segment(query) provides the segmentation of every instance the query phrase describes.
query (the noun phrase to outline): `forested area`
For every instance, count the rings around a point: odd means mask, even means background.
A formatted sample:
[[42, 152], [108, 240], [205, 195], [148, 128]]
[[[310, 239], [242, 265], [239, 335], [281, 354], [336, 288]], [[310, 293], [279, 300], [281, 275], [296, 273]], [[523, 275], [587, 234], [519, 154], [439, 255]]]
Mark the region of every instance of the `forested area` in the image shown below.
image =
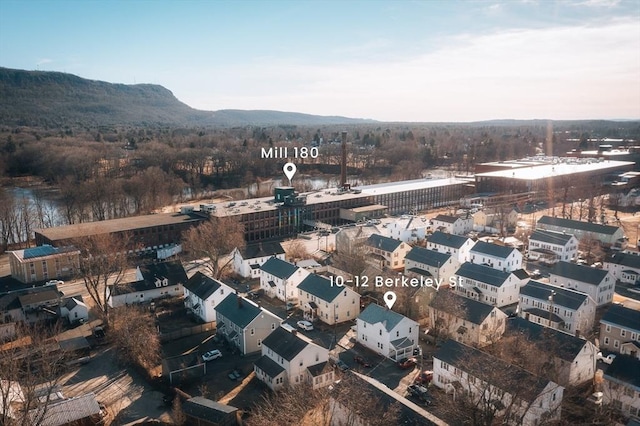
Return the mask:
[[[261, 159], [261, 149], [273, 147], [318, 147], [319, 157], [294, 160], [298, 167], [298, 176], [339, 176], [340, 134], [346, 130], [348, 135], [348, 173], [364, 184], [387, 180], [421, 178], [428, 169], [441, 168], [453, 173], [472, 173], [475, 163], [518, 158], [546, 152], [548, 134], [552, 135], [552, 153], [558, 155], [574, 148], [596, 148], [589, 138], [606, 137], [637, 138], [640, 131], [637, 123], [591, 122], [556, 122], [550, 134], [547, 121], [532, 121], [494, 124], [366, 124], [316, 127], [290, 126], [247, 126], [232, 128], [125, 128], [103, 127], [92, 129], [65, 128], [56, 130], [0, 126], [0, 172], [5, 185], [12, 185], [12, 179], [27, 176], [36, 178], [55, 190], [57, 221], [53, 220], [51, 212], [37, 202], [23, 202], [0, 189], [0, 243], [3, 247], [20, 242], [21, 236], [31, 234], [34, 228], [99, 220], [149, 213], [162, 206], [211, 195], [217, 191], [231, 191], [231, 197], [266, 195], [272, 187], [260, 184], [272, 178], [280, 178], [284, 159]], [[297, 190], [306, 190], [304, 181], [297, 178]]]

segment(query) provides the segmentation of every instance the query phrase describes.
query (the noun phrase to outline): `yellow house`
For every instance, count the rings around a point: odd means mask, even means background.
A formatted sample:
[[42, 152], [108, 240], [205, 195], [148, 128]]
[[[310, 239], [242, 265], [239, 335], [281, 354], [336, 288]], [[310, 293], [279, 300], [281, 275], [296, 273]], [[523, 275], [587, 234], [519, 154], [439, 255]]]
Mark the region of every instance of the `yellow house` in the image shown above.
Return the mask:
[[24, 283], [30, 283], [71, 277], [76, 274], [79, 267], [79, 250], [72, 246], [64, 247], [53, 247], [49, 245], [44, 245], [22, 250], [18, 250], [9, 252], [10, 266], [12, 277]]

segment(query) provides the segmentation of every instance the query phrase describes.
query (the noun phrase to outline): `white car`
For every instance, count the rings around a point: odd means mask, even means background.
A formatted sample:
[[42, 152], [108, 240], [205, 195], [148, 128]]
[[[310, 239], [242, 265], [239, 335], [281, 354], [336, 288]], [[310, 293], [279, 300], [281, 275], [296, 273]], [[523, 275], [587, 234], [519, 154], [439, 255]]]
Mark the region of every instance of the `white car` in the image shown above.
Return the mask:
[[314, 329], [313, 325], [311, 322], [302, 320], [297, 322], [297, 326], [301, 329], [308, 331], [310, 331]]
[[203, 354], [202, 357], [203, 361], [208, 362], [222, 357], [221, 351], [217, 349], [206, 352], [207, 353]]
[[62, 285], [64, 284], [64, 281], [60, 280], [53, 279], [55, 280], [50, 280], [45, 283], [45, 286]]

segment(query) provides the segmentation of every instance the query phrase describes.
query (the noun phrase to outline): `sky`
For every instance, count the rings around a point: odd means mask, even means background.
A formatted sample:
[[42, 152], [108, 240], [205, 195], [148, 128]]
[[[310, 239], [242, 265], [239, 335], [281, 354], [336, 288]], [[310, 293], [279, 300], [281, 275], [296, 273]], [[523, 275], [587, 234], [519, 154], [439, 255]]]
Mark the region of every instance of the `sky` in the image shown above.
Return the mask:
[[515, 0], [503, 1], [349, 0], [231, 1], [196, 0], [174, 1], [152, 0], [69, 1], [47, 0], [0, 0], [0, 66], [17, 69], [66, 72], [85, 78], [123, 84], [157, 83], [170, 90], [179, 100], [196, 109], [213, 111], [223, 109], [263, 109], [403, 122], [463, 122], [496, 119], [640, 119], [640, 0]]

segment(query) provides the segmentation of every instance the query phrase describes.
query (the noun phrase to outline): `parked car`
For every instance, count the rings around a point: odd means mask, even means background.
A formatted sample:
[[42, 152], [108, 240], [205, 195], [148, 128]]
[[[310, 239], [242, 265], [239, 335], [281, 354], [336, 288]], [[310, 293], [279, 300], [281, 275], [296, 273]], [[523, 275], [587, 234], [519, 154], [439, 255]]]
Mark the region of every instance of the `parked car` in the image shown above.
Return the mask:
[[357, 355], [354, 356], [354, 361], [359, 364], [366, 368], [370, 368], [371, 366], [371, 365], [367, 360], [367, 359]]
[[203, 354], [202, 357], [203, 361], [208, 362], [222, 357], [222, 353], [217, 349], [206, 352], [207, 353]]
[[409, 395], [419, 400], [427, 405], [431, 405], [433, 401], [429, 393], [427, 388], [420, 385], [415, 384], [408, 386], [407, 391]]
[[419, 347], [414, 348], [413, 353], [414, 356], [421, 356], [422, 354], [422, 348], [418, 346]]
[[417, 364], [417, 359], [413, 357], [409, 358], [404, 358], [398, 361], [398, 367], [402, 369], [407, 369], [414, 368]]
[[605, 357], [603, 356], [602, 352], [598, 352], [596, 359], [599, 360], [600, 360], [605, 363], [610, 365], [616, 357], [616, 355], [614, 354], [610, 354]]
[[312, 323], [308, 321], [304, 320], [302, 320], [297, 322], [297, 327], [306, 331], [312, 331], [314, 328]]
[[419, 384], [427, 384], [431, 382], [433, 378], [433, 371], [429, 370], [426, 370], [419, 374], [414, 381], [414, 383]]
[[62, 285], [64, 284], [64, 281], [55, 279], [54, 280], [50, 280], [45, 283], [45, 286]]

